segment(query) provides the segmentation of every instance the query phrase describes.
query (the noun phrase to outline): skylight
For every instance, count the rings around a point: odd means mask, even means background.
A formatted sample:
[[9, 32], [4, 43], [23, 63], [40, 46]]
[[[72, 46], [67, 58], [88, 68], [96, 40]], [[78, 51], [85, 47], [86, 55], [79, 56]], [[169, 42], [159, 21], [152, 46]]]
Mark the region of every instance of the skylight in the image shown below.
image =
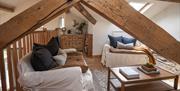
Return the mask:
[[149, 9], [153, 4], [152, 3], [140, 2], [130, 2], [129, 4], [135, 9], [141, 13], [143, 13]]
[[154, 3], [148, 3], [143, 7], [145, 8], [142, 8], [140, 12], [143, 13], [149, 9], [153, 4]]
[[129, 4], [135, 9], [138, 11], [145, 6], [146, 3], [141, 3], [137, 2], [139, 3], [135, 2], [130, 2]]

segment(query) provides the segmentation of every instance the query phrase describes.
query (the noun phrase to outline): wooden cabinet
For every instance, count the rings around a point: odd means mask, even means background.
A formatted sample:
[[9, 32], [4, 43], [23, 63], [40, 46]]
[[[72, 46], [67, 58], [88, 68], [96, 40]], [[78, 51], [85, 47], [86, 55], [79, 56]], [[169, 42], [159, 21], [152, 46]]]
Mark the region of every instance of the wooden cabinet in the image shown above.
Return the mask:
[[[75, 48], [79, 51], [83, 51], [84, 47], [84, 35], [61, 35], [60, 40], [61, 44], [60, 42], [61, 46], [61, 48], [64, 49], [71, 48]], [[87, 34], [86, 43], [85, 45], [86, 53], [88, 56], [92, 56], [92, 42], [93, 44], [92, 39], [93, 38], [92, 34]]]

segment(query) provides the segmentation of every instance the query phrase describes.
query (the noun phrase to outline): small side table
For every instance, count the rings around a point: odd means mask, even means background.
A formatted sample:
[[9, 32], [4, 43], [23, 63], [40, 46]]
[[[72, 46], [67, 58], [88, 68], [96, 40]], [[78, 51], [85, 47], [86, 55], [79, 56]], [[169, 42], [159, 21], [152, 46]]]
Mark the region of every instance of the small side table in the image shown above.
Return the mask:
[[[108, 73], [108, 80], [107, 91], [110, 91], [110, 84], [111, 84], [113, 88], [117, 91], [162, 91], [173, 90], [177, 90], [178, 86], [178, 82], [179, 76], [171, 73], [167, 71], [160, 68], [157, 69], [160, 71], [160, 74], [155, 74], [149, 75], [145, 74], [137, 69], [138, 66], [127, 66], [130, 67], [139, 73], [140, 75], [139, 79], [130, 79], [130, 80], [125, 78], [119, 71], [119, 68], [121, 68], [121, 67], [109, 68]], [[170, 86], [162, 81], [160, 80], [166, 80], [169, 79], [174, 79], [174, 87]], [[111, 78], [111, 74], [113, 74], [115, 78]]]

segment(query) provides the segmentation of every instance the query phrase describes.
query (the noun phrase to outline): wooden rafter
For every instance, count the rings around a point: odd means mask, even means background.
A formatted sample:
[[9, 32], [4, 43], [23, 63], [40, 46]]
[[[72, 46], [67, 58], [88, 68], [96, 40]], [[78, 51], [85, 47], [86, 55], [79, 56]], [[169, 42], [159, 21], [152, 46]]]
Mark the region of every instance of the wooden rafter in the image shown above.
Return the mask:
[[14, 12], [15, 8], [11, 6], [1, 3], [0, 4], [0, 10], [3, 10], [9, 12]]
[[48, 22], [57, 16], [65, 12], [66, 9], [70, 8], [74, 4], [80, 1], [81, 0], [43, 0], [21, 13], [11, 19], [0, 26], [0, 37], [1, 35], [0, 42], [0, 48], [4, 48], [5, 47], [9, 44], [13, 42], [15, 40], [27, 33], [36, 29]]
[[166, 1], [171, 2], [180, 3], [180, 0], [159, 0], [162, 1]]
[[96, 24], [96, 20], [84, 7], [79, 3], [75, 4], [74, 6], [81, 14], [87, 18], [87, 20], [89, 20], [92, 24]]
[[117, 26], [136, 38], [161, 55], [169, 59], [171, 59], [179, 63], [180, 63], [180, 43], [175, 39], [168, 33], [160, 27], [147, 18], [143, 15], [136, 11], [124, 0], [83, 0], [82, 3], [102, 16]]

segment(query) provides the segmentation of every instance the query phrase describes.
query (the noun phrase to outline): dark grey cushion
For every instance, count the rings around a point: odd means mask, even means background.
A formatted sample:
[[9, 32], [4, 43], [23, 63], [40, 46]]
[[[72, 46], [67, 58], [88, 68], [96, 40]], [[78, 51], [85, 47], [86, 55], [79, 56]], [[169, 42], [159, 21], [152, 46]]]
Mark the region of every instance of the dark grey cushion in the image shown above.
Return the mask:
[[34, 45], [32, 54], [31, 59], [31, 64], [34, 70], [37, 71], [43, 71], [48, 70], [54, 68], [58, 66], [57, 64], [53, 59], [51, 53], [48, 51], [49, 50], [43, 47], [38, 47], [40, 46], [37, 47], [35, 46]]
[[59, 48], [59, 42], [56, 36], [56, 38], [53, 37], [48, 43], [46, 46], [46, 47], [50, 52], [52, 55], [53, 56], [57, 55]]
[[57, 37], [52, 37], [51, 40], [46, 44], [48, 45], [45, 45], [34, 43], [33, 47], [34, 45], [36, 48], [39, 47], [43, 47], [48, 49], [52, 56], [56, 56], [58, 52], [60, 45], [59, 38]]

